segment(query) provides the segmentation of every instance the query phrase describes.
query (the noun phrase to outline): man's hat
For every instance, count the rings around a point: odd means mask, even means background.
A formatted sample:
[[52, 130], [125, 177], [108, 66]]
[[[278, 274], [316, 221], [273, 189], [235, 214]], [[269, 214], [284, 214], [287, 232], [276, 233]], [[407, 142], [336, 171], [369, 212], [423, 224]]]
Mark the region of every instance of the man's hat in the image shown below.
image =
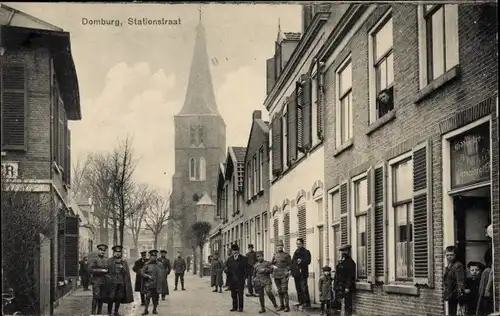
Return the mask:
[[284, 246], [284, 244], [282, 240], [279, 240], [276, 244], [276, 246]]
[[263, 251], [258, 251], [257, 250], [256, 255], [262, 255], [263, 257], [264, 253]]
[[232, 244], [231, 246], [231, 250], [235, 251], [239, 251], [239, 246], [236, 244]]
[[331, 267], [327, 266], [326, 266], [321, 269], [325, 272], [331, 272], [332, 271]]
[[248, 248], [254, 248], [254, 245], [252, 244], [248, 244]]
[[104, 251], [108, 249], [108, 246], [105, 244], [99, 244], [98, 246], [97, 244], [97, 249], [102, 250]]
[[144, 251], [140, 252], [141, 255], [143, 255], [147, 254], [147, 251]]
[[158, 252], [158, 250], [150, 250], [149, 253], [151, 256], [157, 256]]
[[112, 250], [116, 252], [122, 252], [123, 247], [120, 245], [116, 245], [112, 247]]
[[343, 246], [338, 250], [342, 251], [347, 250], [351, 250], [352, 246], [351, 248], [351, 245], [348, 244]]
[[160, 250], [160, 253], [167, 253], [167, 251], [165, 250]]

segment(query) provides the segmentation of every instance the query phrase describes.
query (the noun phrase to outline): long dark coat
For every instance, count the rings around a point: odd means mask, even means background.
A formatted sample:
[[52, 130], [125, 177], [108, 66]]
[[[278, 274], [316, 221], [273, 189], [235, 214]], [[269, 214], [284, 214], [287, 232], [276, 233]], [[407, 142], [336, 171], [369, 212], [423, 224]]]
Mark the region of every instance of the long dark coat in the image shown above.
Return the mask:
[[224, 264], [222, 260], [218, 259], [216, 260], [212, 260], [211, 265], [211, 286], [223, 286], [223, 278]]
[[141, 292], [142, 286], [143, 278], [140, 272], [148, 260], [141, 258], [134, 262], [133, 271], [136, 273], [134, 290], [137, 292]]
[[[124, 289], [125, 291], [124, 296], [121, 302], [121, 303], [126, 304], [131, 303], [134, 301], [131, 281], [130, 270], [128, 264], [126, 260], [123, 260], [122, 263], [125, 271], [124, 282]], [[115, 266], [114, 262], [116, 259], [112, 257], [108, 259], [108, 271], [112, 271], [113, 270]]]
[[[163, 288], [164, 283], [163, 281], [166, 277], [165, 278], [164, 270], [161, 263], [156, 260], [155, 261], [149, 260], [144, 266], [140, 272], [144, 279], [143, 286], [143, 291], [146, 291], [150, 289], [156, 289], [158, 293], [163, 293]], [[154, 277], [152, 279], [147, 277], [148, 276]]]
[[162, 266], [164, 270], [163, 272], [164, 276], [162, 279], [162, 292], [158, 293], [164, 295], [168, 294], [168, 286], [167, 277], [171, 272], [171, 264], [169, 259], [165, 257], [159, 257], [157, 260]]
[[236, 288], [244, 286], [246, 280], [248, 276], [249, 269], [247, 257], [240, 254], [237, 259], [234, 259], [234, 256], [229, 257], [227, 261], [227, 265], [226, 269], [229, 281], [229, 288]]

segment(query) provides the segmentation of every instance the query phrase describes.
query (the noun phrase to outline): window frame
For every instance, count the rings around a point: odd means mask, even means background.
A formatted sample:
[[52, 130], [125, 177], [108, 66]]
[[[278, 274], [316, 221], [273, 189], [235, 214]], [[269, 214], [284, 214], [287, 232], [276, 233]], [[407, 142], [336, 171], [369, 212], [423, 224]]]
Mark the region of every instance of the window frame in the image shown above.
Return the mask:
[[205, 157], [200, 157], [199, 164], [199, 173], [198, 178], [199, 176], [199, 181], [205, 181], [206, 179], [206, 162], [204, 158]]
[[259, 192], [257, 183], [258, 175], [258, 160], [257, 162], [258, 156], [256, 152], [253, 156], [252, 161], [253, 169], [252, 167], [253, 177], [253, 183], [252, 181], [253, 192], [252, 197], [254, 197]]
[[259, 180], [259, 185], [260, 191], [263, 191], [264, 189], [263, 185], [264, 181], [263, 182], [264, 168], [264, 146], [261, 146], [259, 150], [259, 171], [260, 175]]
[[[349, 142], [353, 137], [353, 111], [352, 98], [353, 94], [352, 73], [352, 57], [350, 53], [342, 62], [336, 70], [335, 73], [336, 78], [335, 91], [336, 116], [335, 120], [336, 138], [335, 144], [337, 149], [342, 147], [344, 144]], [[344, 127], [342, 124], [343, 118], [341, 118], [342, 114], [342, 101], [347, 97], [348, 99], [350, 94], [350, 99], [348, 112], [348, 120], [347, 133], [351, 135], [344, 141], [342, 139], [342, 135]], [[344, 93], [340, 94], [340, 79], [344, 70], [349, 66], [351, 66], [351, 82], [350, 87]]]
[[318, 112], [319, 114], [318, 107], [320, 106], [319, 99], [319, 90], [318, 92], [319, 84], [318, 75], [319, 75], [316, 62], [314, 64], [311, 73], [311, 139], [312, 147], [316, 146], [320, 141], [318, 134]]
[[[390, 112], [385, 113], [384, 116], [379, 117], [377, 99], [378, 94], [377, 89], [378, 82], [376, 72], [377, 66], [391, 54], [393, 55], [393, 82], [386, 89], [394, 88], [394, 36], [393, 36], [391, 48], [386, 51], [383, 55], [376, 60], [376, 35], [391, 19], [394, 27], [394, 22], [392, 14], [392, 8], [389, 8], [377, 22], [369, 31], [368, 34], [369, 76], [369, 103], [370, 108], [369, 115], [369, 123], [371, 124], [382, 118]], [[394, 111], [395, 104], [393, 104], [393, 109]]]
[[247, 186], [247, 200], [250, 200], [252, 196], [251, 192], [252, 184], [252, 175], [251, 160], [248, 160], [246, 164]]
[[[328, 215], [329, 213], [328, 219], [329, 229], [331, 229], [331, 233], [329, 233], [330, 244], [329, 249], [330, 247], [330, 253], [334, 256], [331, 258], [332, 266], [335, 266], [340, 258], [338, 248], [342, 247], [341, 246], [341, 236], [338, 245], [340, 247], [335, 247], [336, 243], [335, 235], [336, 231], [341, 232], [341, 219], [342, 215], [341, 212], [340, 199], [341, 201], [340, 184], [331, 189], [327, 191], [328, 197]], [[334, 215], [335, 210], [334, 207], [334, 203], [333, 203], [335, 195], [338, 195], [339, 202], [338, 215], [339, 215], [337, 219]]]
[[285, 104], [283, 113], [281, 117], [282, 131], [282, 162], [283, 170], [286, 170], [288, 167], [288, 116], [287, 109], [288, 111], [288, 106], [289, 105]]
[[[350, 216], [349, 214], [351, 225], [351, 243], [354, 250], [352, 253], [353, 260], [357, 263], [357, 270], [356, 272], [357, 280], [367, 281], [368, 277], [368, 241], [367, 237], [368, 229], [368, 213], [370, 209], [370, 202], [368, 199], [369, 190], [368, 175], [368, 171], [366, 171], [352, 178], [351, 179], [350, 187], [352, 193], [350, 198], [350, 202], [348, 207], [350, 208]], [[358, 270], [360, 266], [359, 262], [359, 258], [357, 257], [358, 247], [358, 220], [361, 216], [365, 218], [365, 236], [366, 240], [365, 245], [365, 250], [364, 250], [366, 261], [366, 268], [365, 275], [359, 276]], [[358, 210], [358, 206], [359, 200], [357, 194], [357, 186], [361, 181], [366, 181], [366, 203], [366, 209], [362, 210]]]
[[[194, 157], [190, 157], [189, 161], [188, 162], [188, 170], [189, 174], [188, 176], [190, 181], [195, 181], [197, 180], [196, 167], [196, 160]], [[192, 164], [193, 162], [193, 166]]]
[[[415, 279], [414, 272], [414, 265], [415, 261], [414, 250], [412, 256], [413, 272], [413, 276], [408, 278], [398, 278], [396, 269], [397, 267], [396, 263], [397, 259], [395, 251], [396, 251], [396, 210], [394, 200], [395, 192], [395, 178], [394, 167], [407, 161], [412, 161], [412, 178], [413, 176], [413, 151], [408, 152], [403, 154], [388, 161], [387, 183], [386, 198], [388, 202], [387, 205], [387, 212], [386, 216], [388, 225], [387, 234], [387, 242], [385, 246], [387, 247], [388, 262], [387, 266], [388, 274], [388, 282], [394, 284], [413, 284], [413, 280]], [[400, 201], [396, 206], [400, 205], [404, 202], [410, 202], [413, 208], [413, 195], [411, 199]], [[414, 229], [412, 229], [412, 234], [414, 234]], [[414, 235], [412, 239], [414, 241]]]

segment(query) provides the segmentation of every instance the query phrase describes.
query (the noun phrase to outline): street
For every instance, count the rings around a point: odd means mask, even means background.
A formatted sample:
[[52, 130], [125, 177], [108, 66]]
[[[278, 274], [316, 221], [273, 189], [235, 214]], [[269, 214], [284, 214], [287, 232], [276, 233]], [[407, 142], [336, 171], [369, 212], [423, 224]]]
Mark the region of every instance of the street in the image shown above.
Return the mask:
[[[206, 315], [214, 316], [237, 315], [258, 315], [259, 307], [258, 302], [258, 298], [251, 298], [245, 297], [245, 307], [243, 313], [235, 312], [230, 312], [231, 306], [230, 292], [214, 293], [209, 285], [209, 277], [200, 278], [189, 273], [185, 277], [186, 291], [171, 291], [174, 287], [174, 279], [172, 275], [169, 276], [169, 287], [171, 290], [170, 294], [165, 301], [160, 301], [158, 309], [159, 315], [180, 316], [191, 316]], [[79, 289], [63, 299], [59, 306], [55, 309], [54, 316], [66, 316], [70, 315], [79, 316], [89, 316], [91, 304], [91, 291], [83, 291]], [[144, 307], [140, 305], [140, 300], [139, 293], [136, 292], [133, 303], [120, 306], [120, 314], [123, 316], [138, 316], [142, 314]], [[292, 316], [307, 315], [298, 311], [294, 311], [287, 313], [279, 313], [269, 309], [268, 312], [261, 315], [288, 315]], [[132, 282], [135, 278], [135, 273], [131, 272]], [[152, 305], [150, 305], [149, 311], [151, 316], [152, 309]], [[105, 303], [103, 310], [105, 313], [107, 308]]]

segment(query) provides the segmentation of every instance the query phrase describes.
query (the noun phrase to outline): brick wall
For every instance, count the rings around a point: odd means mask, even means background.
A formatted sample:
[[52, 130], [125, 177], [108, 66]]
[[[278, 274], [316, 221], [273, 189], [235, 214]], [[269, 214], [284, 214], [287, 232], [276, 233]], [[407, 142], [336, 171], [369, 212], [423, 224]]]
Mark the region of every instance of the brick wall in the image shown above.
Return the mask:
[[[433, 169], [432, 180], [433, 233], [434, 237], [432, 265], [434, 269], [434, 288], [422, 287], [418, 296], [385, 293], [380, 286], [375, 286], [372, 291], [358, 290], [354, 304], [357, 312], [363, 314], [386, 314], [387, 310], [394, 314], [431, 315], [443, 314], [443, 304], [441, 298], [441, 282], [443, 271], [443, 256], [442, 205], [441, 142], [440, 123], [492, 96], [496, 96], [497, 78], [497, 49], [495, 40], [496, 26], [485, 22], [485, 10], [482, 6], [460, 5], [459, 10], [460, 76], [417, 103], [419, 88], [419, 69], [417, 19], [417, 5], [395, 4], [392, 8], [393, 21], [394, 82], [396, 118], [371, 134], [367, 136], [369, 115], [368, 74], [368, 32], [390, 6], [382, 5], [378, 8], [349, 42], [327, 71], [325, 79], [326, 122], [325, 127], [326, 138], [325, 145], [325, 174], [326, 188], [330, 189], [339, 184], [339, 177], [348, 178], [368, 166], [384, 162], [391, 157], [411, 149], [417, 142], [429, 139], [432, 144]], [[352, 56], [353, 78], [353, 114], [354, 131], [353, 147], [334, 157], [335, 147], [335, 70], [350, 52]], [[498, 183], [498, 140], [494, 134], [491, 144], [496, 144], [493, 149], [494, 183]], [[498, 185], [492, 198], [493, 222], [498, 223]], [[493, 132], [496, 132], [498, 121], [493, 119]], [[497, 246], [499, 242], [497, 225], [495, 237]], [[497, 271], [496, 280], [500, 280], [500, 276]], [[500, 262], [497, 258], [496, 271]]]

